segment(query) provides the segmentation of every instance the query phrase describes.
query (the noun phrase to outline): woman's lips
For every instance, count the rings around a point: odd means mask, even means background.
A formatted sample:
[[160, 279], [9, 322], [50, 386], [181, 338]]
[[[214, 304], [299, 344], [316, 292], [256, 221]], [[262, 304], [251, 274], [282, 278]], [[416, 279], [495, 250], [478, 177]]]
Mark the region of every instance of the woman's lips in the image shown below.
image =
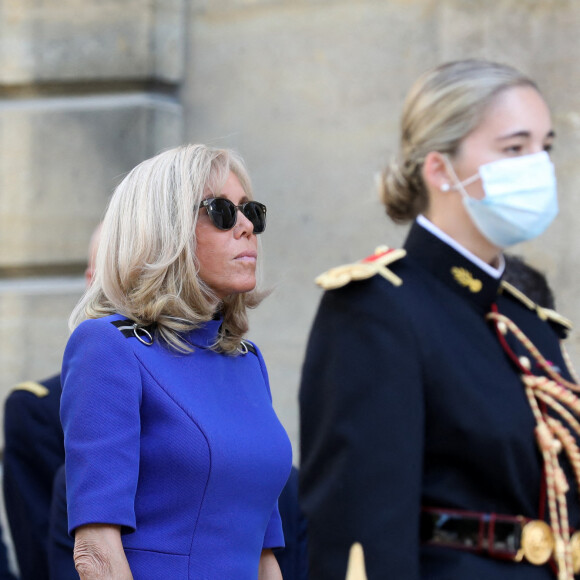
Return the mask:
[[248, 252], [243, 252], [236, 256], [235, 259], [240, 261], [247, 262], [256, 262], [257, 258], [257, 252], [253, 251], [246, 251]]

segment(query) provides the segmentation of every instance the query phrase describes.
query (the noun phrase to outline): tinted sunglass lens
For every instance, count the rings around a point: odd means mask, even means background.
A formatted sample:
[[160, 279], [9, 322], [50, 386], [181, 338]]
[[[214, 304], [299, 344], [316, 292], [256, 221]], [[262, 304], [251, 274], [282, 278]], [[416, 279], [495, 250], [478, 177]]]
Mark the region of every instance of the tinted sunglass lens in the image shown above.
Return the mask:
[[258, 202], [252, 201], [245, 203], [242, 210], [245, 217], [254, 225], [254, 234], [262, 233], [265, 229], [266, 225], [266, 209], [264, 205]]
[[234, 204], [230, 200], [219, 198], [212, 200], [208, 208], [210, 217], [213, 223], [218, 229], [227, 230], [233, 228], [236, 222], [236, 214], [237, 210]]
[[210, 218], [214, 226], [221, 230], [227, 231], [233, 228], [237, 221], [237, 212], [239, 208], [245, 217], [253, 224], [253, 233], [258, 234], [264, 232], [266, 225], [266, 206], [258, 202], [252, 201], [237, 206], [231, 201], [225, 198], [216, 198], [204, 203]]

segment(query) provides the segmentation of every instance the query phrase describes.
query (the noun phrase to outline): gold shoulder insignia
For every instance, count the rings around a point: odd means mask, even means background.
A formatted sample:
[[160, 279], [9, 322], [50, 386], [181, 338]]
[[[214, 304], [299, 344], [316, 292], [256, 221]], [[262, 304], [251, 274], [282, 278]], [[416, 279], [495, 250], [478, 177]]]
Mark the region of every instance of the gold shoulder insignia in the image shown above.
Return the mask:
[[348, 563], [346, 576], [346, 580], [367, 580], [363, 549], [360, 543], [356, 542], [351, 546]]
[[569, 330], [573, 328], [572, 322], [555, 311], [551, 309], [542, 307], [538, 305], [523, 293], [511, 284], [502, 280], [501, 285], [501, 289], [507, 291], [512, 296], [524, 304], [529, 309], [536, 312], [539, 318], [544, 321], [549, 320]]
[[381, 246], [376, 249], [374, 254], [356, 263], [336, 267], [318, 276], [315, 280], [316, 284], [327, 290], [337, 289], [346, 285], [352, 281], [367, 279], [379, 274], [396, 286], [400, 286], [403, 282], [400, 278], [387, 268], [388, 265], [402, 258], [406, 255], [406, 251], [402, 249], [390, 249], [385, 246]]
[[543, 319], [547, 319], [556, 323], [560, 325], [569, 330], [572, 330], [573, 324], [570, 320], [551, 309], [537, 306], [538, 311], [538, 315]]
[[13, 391], [20, 390], [24, 390], [30, 392], [39, 398], [43, 398], [49, 394], [49, 390], [44, 386], [36, 382], [32, 381], [27, 381], [18, 384], [12, 388]]

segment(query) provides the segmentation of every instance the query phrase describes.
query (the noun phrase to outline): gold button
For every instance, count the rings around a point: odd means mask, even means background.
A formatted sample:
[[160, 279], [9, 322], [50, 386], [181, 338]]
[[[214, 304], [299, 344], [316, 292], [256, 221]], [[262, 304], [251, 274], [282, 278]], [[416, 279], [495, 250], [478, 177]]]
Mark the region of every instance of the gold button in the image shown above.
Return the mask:
[[524, 368], [527, 370], [531, 370], [531, 363], [529, 358], [524, 356], [520, 356], [522, 357], [519, 357], [519, 362], [523, 368]]
[[535, 520], [527, 523], [522, 530], [521, 543], [521, 550], [527, 561], [536, 565], [543, 565], [550, 559], [555, 545], [553, 533], [549, 525], [543, 521]]

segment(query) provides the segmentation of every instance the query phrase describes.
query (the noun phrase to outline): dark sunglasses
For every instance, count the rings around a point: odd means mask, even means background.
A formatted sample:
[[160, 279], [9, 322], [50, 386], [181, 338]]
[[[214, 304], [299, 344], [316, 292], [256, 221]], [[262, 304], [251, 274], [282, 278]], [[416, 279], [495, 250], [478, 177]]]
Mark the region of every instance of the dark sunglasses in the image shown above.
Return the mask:
[[253, 234], [259, 234], [265, 231], [266, 225], [266, 214], [267, 210], [264, 204], [254, 201], [250, 201], [237, 205], [226, 198], [210, 198], [201, 202], [200, 207], [205, 207], [214, 226], [223, 231], [231, 230], [235, 225], [237, 221], [237, 211], [240, 210], [245, 217], [253, 224]]

